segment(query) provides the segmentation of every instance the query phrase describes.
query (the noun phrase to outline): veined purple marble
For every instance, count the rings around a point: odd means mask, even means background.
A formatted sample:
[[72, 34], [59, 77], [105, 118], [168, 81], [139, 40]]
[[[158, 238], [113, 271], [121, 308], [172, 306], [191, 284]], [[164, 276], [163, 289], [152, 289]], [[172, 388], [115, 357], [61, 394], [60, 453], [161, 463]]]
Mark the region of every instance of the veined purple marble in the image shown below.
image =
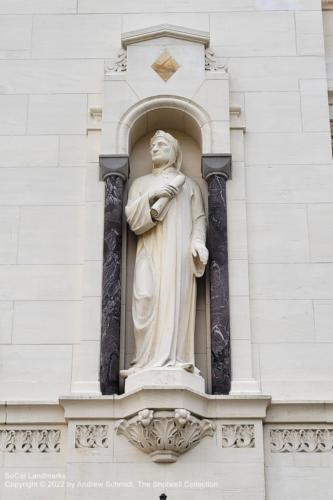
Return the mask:
[[[123, 193], [127, 176], [122, 169], [118, 169], [120, 157], [100, 157], [101, 172], [105, 185], [104, 243], [103, 270], [102, 311], [101, 351], [100, 362], [100, 382], [102, 395], [107, 395], [119, 393], [119, 360], [120, 338], [121, 304], [121, 269], [122, 235]], [[125, 161], [128, 170], [128, 158], [123, 156], [120, 160]]]
[[207, 182], [208, 188], [208, 229], [207, 238], [209, 253], [210, 300], [211, 334], [212, 394], [229, 394], [231, 383], [230, 323], [229, 302], [228, 248], [227, 231], [226, 182], [231, 173], [231, 160], [229, 156], [208, 155], [202, 157], [203, 175]]

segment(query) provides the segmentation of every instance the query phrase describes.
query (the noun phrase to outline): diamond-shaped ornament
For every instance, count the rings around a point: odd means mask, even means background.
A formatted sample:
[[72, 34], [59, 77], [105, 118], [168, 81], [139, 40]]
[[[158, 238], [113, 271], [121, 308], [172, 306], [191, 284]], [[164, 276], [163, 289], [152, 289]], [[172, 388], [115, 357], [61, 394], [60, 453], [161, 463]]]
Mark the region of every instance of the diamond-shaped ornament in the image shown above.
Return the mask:
[[151, 67], [165, 82], [169, 80], [173, 75], [180, 67], [180, 66], [167, 49], [165, 49], [152, 65]]

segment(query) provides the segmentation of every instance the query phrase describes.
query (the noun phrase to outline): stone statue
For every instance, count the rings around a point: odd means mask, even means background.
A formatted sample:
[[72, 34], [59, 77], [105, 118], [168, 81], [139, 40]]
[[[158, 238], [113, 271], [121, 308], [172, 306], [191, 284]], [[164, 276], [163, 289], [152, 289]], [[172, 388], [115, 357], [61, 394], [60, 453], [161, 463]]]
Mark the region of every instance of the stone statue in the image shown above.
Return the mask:
[[125, 377], [146, 369], [165, 368], [176, 368], [199, 374], [194, 362], [194, 339], [196, 304], [196, 278], [203, 275], [208, 257], [208, 251], [205, 245], [206, 233], [206, 221], [200, 189], [194, 181], [180, 172], [182, 156], [178, 142], [171, 134], [158, 130], [151, 140], [150, 149], [153, 165], [152, 173], [135, 179], [130, 187], [128, 201], [125, 212], [130, 227], [138, 237], [133, 287], [133, 297], [132, 308], [136, 353], [130, 369], [121, 371], [121, 375]]

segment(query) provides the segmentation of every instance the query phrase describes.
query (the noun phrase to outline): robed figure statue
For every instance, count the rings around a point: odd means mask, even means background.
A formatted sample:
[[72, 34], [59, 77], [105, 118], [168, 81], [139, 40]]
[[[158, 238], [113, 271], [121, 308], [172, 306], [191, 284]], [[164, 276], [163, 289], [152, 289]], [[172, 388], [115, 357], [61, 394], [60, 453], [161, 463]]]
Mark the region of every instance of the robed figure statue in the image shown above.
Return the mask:
[[181, 173], [182, 154], [177, 140], [171, 134], [158, 130], [151, 140], [150, 149], [153, 166], [152, 173], [135, 179], [130, 187], [127, 206], [125, 212], [130, 227], [138, 237], [134, 276], [132, 309], [136, 350], [136, 354], [128, 370], [123, 370], [121, 375], [125, 377], [143, 370], [159, 368], [179, 368], [190, 372], [199, 373], [194, 360], [194, 339], [196, 304], [196, 278], [203, 275], [208, 257], [208, 251], [205, 244], [206, 236], [206, 221], [201, 192], [197, 184], [190, 178]]

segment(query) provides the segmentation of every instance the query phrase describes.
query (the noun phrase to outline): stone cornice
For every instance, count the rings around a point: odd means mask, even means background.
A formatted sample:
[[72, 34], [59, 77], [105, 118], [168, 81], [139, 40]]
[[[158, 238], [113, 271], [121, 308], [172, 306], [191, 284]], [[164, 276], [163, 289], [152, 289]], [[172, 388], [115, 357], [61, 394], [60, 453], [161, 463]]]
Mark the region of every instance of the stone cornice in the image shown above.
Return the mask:
[[60, 424], [65, 423], [63, 408], [59, 405], [59, 401], [55, 402], [24, 401], [9, 401], [5, 403], [0, 403], [0, 423], [9, 425], [30, 424]]
[[333, 423], [333, 401], [317, 401], [319, 402], [311, 401], [290, 401], [274, 402], [268, 408], [266, 417], [264, 418], [265, 423], [314, 423], [312, 422], [321, 423]]
[[266, 414], [266, 409], [270, 402], [270, 396], [264, 395], [253, 395], [221, 396], [209, 395], [181, 388], [146, 388], [121, 395], [107, 396], [75, 396], [71, 395], [60, 398], [60, 403], [65, 411], [65, 420], [81, 418], [114, 419], [126, 418], [145, 408], [165, 410], [171, 410], [177, 408], [185, 408], [192, 413], [202, 418], [228, 418], [232, 419], [255, 418], [263, 419]]
[[209, 33], [204, 31], [188, 29], [184, 27], [167, 24], [162, 24], [160, 25], [154, 26], [147, 28], [123, 33], [121, 37], [122, 44], [125, 48], [129, 45], [162, 37], [168, 37], [191, 42], [201, 43], [206, 47], [209, 43]]
[[164, 410], [173, 410], [177, 408], [185, 408], [200, 418], [241, 420], [242, 419], [259, 419], [268, 424], [308, 423], [333, 424], [333, 401], [271, 401], [270, 396], [262, 395], [214, 396], [178, 388], [171, 389], [167, 388], [155, 389], [145, 388], [125, 395], [106, 396], [82, 395], [71, 394], [60, 398], [59, 402], [21, 401], [0, 402], [0, 424], [7, 425], [39, 424], [44, 425], [61, 425], [70, 420], [80, 419], [85, 420], [99, 420], [128, 418], [145, 408]]

